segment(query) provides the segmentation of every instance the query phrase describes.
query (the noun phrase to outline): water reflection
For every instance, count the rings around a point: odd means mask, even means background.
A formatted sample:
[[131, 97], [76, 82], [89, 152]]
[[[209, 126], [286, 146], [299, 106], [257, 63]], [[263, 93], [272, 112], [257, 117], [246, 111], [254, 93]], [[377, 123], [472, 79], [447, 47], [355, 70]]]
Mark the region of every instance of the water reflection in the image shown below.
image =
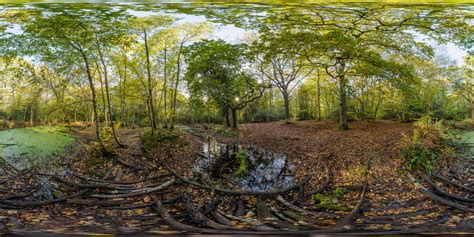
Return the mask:
[[234, 186], [233, 188], [250, 191], [265, 191], [286, 188], [293, 185], [293, 178], [294, 166], [290, 163], [285, 155], [249, 146], [233, 144], [226, 144], [220, 143], [210, 136], [206, 136], [202, 138], [202, 152], [199, 160], [193, 170], [194, 175], [199, 181], [216, 185]]

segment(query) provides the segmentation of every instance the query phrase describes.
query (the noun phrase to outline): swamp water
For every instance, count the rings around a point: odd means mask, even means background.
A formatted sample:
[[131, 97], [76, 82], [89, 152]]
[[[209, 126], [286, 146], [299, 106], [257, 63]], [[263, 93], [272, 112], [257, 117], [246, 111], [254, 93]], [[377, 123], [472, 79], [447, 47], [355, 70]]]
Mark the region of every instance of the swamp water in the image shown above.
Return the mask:
[[56, 127], [33, 127], [31, 128], [23, 128], [4, 130], [0, 131], [0, 157], [16, 168], [21, 169], [27, 168], [33, 165], [37, 165], [51, 169], [55, 160], [56, 154], [60, 153], [69, 146], [72, 145], [75, 139], [67, 134], [61, 131], [61, 129]]
[[266, 191], [283, 189], [292, 186], [294, 183], [293, 177], [294, 167], [289, 161], [285, 155], [268, 151], [250, 146], [220, 143], [211, 136], [205, 136], [201, 138], [202, 146], [202, 151], [200, 154], [200, 159], [193, 169], [194, 177], [202, 183], [211, 184], [214, 186], [225, 186], [247, 191]]

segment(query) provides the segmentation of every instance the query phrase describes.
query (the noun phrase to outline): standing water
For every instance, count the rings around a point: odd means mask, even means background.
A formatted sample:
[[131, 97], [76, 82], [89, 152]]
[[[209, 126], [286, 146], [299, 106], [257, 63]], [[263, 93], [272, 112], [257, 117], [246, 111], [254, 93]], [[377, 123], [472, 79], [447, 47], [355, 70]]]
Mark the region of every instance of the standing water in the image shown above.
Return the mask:
[[202, 150], [199, 160], [193, 170], [194, 176], [201, 182], [206, 183], [210, 183], [215, 186], [232, 186], [232, 188], [248, 191], [264, 191], [284, 189], [293, 185], [293, 178], [294, 166], [290, 163], [285, 155], [268, 151], [250, 146], [220, 143], [211, 136], [206, 136], [202, 138]]
[[52, 161], [56, 154], [62, 152], [65, 148], [69, 146], [74, 142], [74, 138], [62, 132], [56, 127], [33, 127], [31, 128], [24, 128], [12, 129], [0, 131], [0, 157], [4, 159], [9, 163], [18, 169], [23, 169], [38, 164], [42, 166], [52, 166]]

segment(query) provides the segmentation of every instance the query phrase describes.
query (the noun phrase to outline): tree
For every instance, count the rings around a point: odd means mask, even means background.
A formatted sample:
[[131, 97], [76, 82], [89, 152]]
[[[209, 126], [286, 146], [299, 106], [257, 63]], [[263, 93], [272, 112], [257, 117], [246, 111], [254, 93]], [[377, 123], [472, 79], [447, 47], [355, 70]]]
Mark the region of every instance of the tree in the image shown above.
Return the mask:
[[256, 40], [253, 46], [256, 56], [260, 63], [260, 69], [263, 75], [281, 92], [284, 101], [285, 115], [286, 120], [291, 118], [290, 109], [290, 98], [291, 94], [303, 80], [311, 74], [312, 69], [305, 68], [305, 64], [298, 56], [302, 47], [291, 44], [288, 44], [286, 37], [288, 36], [288, 32], [281, 32], [276, 36], [267, 32], [260, 32], [263, 33], [261, 40]]
[[211, 30], [210, 25], [206, 23], [203, 23], [195, 25], [191, 24], [187, 24], [181, 25], [178, 29], [180, 37], [177, 47], [176, 71], [176, 78], [174, 83], [173, 98], [171, 119], [171, 123], [170, 128], [173, 129], [174, 127], [174, 122], [176, 114], [177, 101], [178, 87], [180, 79], [181, 71], [181, 58], [185, 45], [190, 42], [197, 39], [207, 33]]
[[474, 56], [471, 55], [466, 57], [463, 67], [459, 70], [455, 70], [454, 76], [453, 74], [450, 80], [452, 80], [455, 92], [461, 96], [467, 103], [471, 105], [471, 120], [474, 127]]
[[205, 40], [201, 42], [195, 43], [187, 48], [187, 58], [188, 69], [186, 76], [191, 92], [201, 92], [205, 95], [213, 99], [221, 108], [224, 112], [228, 124], [229, 109], [232, 116], [232, 127], [237, 128], [238, 119], [237, 112], [245, 107], [250, 103], [261, 97], [265, 91], [265, 86], [261, 84], [248, 67], [249, 59], [245, 52], [247, 47], [244, 45], [235, 45], [229, 44], [221, 40]]
[[152, 136], [157, 127], [157, 122], [154, 101], [154, 83], [152, 77], [151, 67], [152, 67], [150, 59], [150, 50], [149, 39], [150, 35], [155, 34], [157, 30], [164, 27], [169, 25], [173, 19], [169, 17], [165, 16], [148, 16], [150, 17], [138, 18], [133, 19], [130, 23], [130, 27], [134, 32], [142, 37], [144, 48], [146, 63], [147, 87], [147, 103], [149, 111], [151, 131]]

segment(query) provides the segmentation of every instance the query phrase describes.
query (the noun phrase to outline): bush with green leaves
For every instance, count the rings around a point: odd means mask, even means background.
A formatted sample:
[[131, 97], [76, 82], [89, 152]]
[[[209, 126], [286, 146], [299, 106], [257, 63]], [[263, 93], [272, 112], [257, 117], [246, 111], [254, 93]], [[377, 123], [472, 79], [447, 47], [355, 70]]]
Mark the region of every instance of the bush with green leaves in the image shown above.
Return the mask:
[[402, 139], [402, 150], [401, 155], [405, 160], [405, 169], [410, 172], [418, 171], [426, 173], [432, 173], [435, 162], [441, 159], [450, 159], [457, 156], [456, 152], [459, 144], [456, 142], [459, 138], [459, 134], [454, 130], [450, 129], [443, 125], [443, 120], [434, 121], [431, 116], [424, 116], [417, 121], [414, 125], [413, 135], [411, 137], [405, 135]]

